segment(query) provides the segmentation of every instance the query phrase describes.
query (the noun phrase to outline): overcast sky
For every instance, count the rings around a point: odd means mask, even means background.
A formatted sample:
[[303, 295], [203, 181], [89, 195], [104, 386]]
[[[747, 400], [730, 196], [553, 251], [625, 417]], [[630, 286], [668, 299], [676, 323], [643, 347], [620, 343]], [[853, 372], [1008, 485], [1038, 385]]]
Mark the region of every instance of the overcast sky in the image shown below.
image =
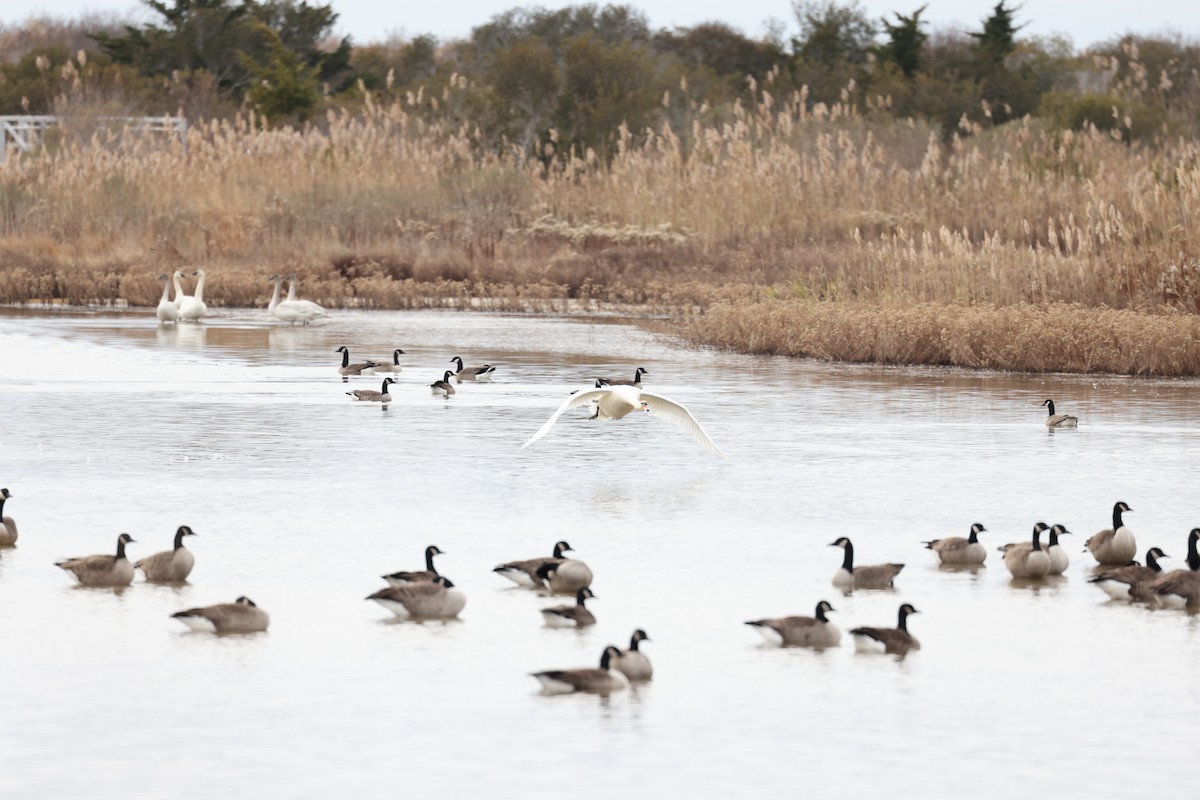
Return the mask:
[[[1078, 48], [1127, 32], [1148, 33], [1176, 32], [1192, 39], [1200, 38], [1200, 3], [1193, 0], [1026, 0], [1018, 5], [1017, 21], [1027, 24], [1023, 34], [1067, 34]], [[360, 44], [380, 40], [394, 33], [409, 36], [430, 33], [444, 40], [468, 36], [471, 28], [510, 8], [525, 6], [555, 8], [581, 4], [554, 0], [526, 3], [509, 0], [451, 0], [444, 2], [397, 0], [332, 0], [332, 7], [339, 13], [338, 30]], [[628, 4], [644, 11], [653, 27], [689, 26], [706, 21], [723, 21], [754, 37], [764, 32], [764, 21], [773, 18], [784, 22], [789, 32], [795, 29], [790, 0], [634, 0]], [[136, 0], [0, 0], [0, 23], [19, 23], [34, 14], [77, 18], [82, 12], [113, 12], [146, 16], [144, 7]], [[925, 18], [936, 28], [956, 26], [974, 31], [999, 0], [928, 0]], [[896, 11], [910, 13], [927, 0], [862, 0], [860, 4], [874, 18]]]

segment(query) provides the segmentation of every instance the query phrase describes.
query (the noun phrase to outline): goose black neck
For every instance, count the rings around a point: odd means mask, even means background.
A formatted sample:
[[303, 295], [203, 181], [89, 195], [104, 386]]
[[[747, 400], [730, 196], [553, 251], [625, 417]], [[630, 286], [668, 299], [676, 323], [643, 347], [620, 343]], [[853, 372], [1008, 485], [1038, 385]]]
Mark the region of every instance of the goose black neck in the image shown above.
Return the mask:
[[398, 349], [395, 349], [393, 355], [393, 365], [399, 366], [399, 360], [398, 358], [402, 351]]
[[577, 592], [576, 597], [577, 606], [584, 607], [586, 598], [585, 589], [580, 588]]
[[968, 539], [968, 544], [974, 544], [978, 543], [977, 532], [974, 526], [972, 526]]
[[390, 385], [389, 380], [385, 378], [382, 383], [381, 388], [381, 394], [388, 395], [388, 386]]
[[817, 620], [823, 623], [827, 623], [826, 613], [823, 604], [818, 604], [815, 614]]
[[1120, 504], [1114, 505], [1113, 515], [1113, 530], [1114, 532], [1118, 530], [1123, 526], [1122, 511]]
[[898, 614], [898, 630], [907, 631], [906, 622], [908, 614], [904, 609], [901, 609]]
[[632, 635], [630, 642], [630, 651], [636, 652], [639, 650], [640, 640], [636, 635]]
[[1041, 549], [1040, 539], [1041, 529], [1035, 528], [1032, 535], [1032, 549], [1035, 551], [1040, 551]]
[[342, 368], [349, 366], [349, 353], [347, 349], [342, 349]]
[[848, 572], [853, 573], [853, 546], [848, 540], [844, 548], [844, 555], [842, 567]]
[[607, 647], [600, 659], [600, 668], [604, 670], [608, 670], [609, 668], [611, 656], [611, 651]]
[[435, 553], [433, 550], [427, 548], [425, 561], [426, 569], [436, 575], [438, 574], [436, 568], [434, 567], [433, 560]]
[[0, 494], [0, 518], [3, 514], [3, 508], [7, 498]]
[[1052, 547], [1059, 544], [1057, 531], [1052, 527], [1049, 532], [1049, 542], [1048, 547]]
[[1197, 550], [1198, 537], [1189, 537], [1187, 564], [1192, 571], [1200, 571], [1200, 554]]
[[562, 547], [561, 544], [556, 544], [553, 550], [553, 557], [561, 559], [561, 558], [565, 558], [564, 553], [567, 548]]
[[185, 529], [181, 526], [177, 531], [174, 540], [174, 549], [179, 550], [183, 545], [183, 538], [185, 534]]
[[1052, 400], [1048, 400], [1047, 403], [1048, 413], [1048, 417], [1053, 417], [1055, 414], [1055, 408], [1054, 404]]
[[117, 543], [116, 558], [119, 560], [125, 558], [125, 543], [124, 539], [119, 538]]
[[1146, 557], [1147, 565], [1150, 568], [1155, 572], [1161, 572], [1162, 568], [1158, 563], [1156, 557], [1153, 552], [1148, 552]]
[[456, 357], [451, 360], [456, 364], [457, 371], [461, 372], [464, 367], [463, 361], [461, 357]]

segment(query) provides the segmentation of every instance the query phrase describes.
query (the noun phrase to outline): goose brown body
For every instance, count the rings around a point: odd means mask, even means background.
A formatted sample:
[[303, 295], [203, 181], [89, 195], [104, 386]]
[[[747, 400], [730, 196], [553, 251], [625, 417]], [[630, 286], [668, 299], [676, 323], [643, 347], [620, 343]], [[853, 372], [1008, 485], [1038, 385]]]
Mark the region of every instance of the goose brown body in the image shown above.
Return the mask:
[[266, 631], [269, 625], [270, 619], [268, 614], [247, 597], [241, 596], [233, 603], [227, 603], [189, 609], [172, 614], [172, 618], [177, 619], [194, 631], [224, 634], [237, 634], [256, 633]]
[[784, 646], [830, 647], [840, 644], [841, 631], [827, 619], [826, 614], [835, 609], [826, 601], [822, 600], [817, 605], [813, 616], [793, 616], [749, 621], [744, 624], [754, 627], [769, 644]]
[[125, 532], [118, 537], [115, 555], [96, 555], [66, 559], [55, 564], [73, 576], [80, 585], [96, 587], [116, 587], [130, 585], [134, 576], [134, 566], [125, 555], [125, 545], [136, 541]]
[[148, 581], [164, 583], [182, 583], [188, 578], [194, 566], [194, 555], [183, 544], [183, 536], [192, 536], [196, 534], [187, 526], [180, 526], [176, 531], [173, 549], [154, 554], [135, 563], [134, 567], [141, 570]]
[[1123, 513], [1133, 511], [1124, 501], [1114, 504], [1112, 528], [1102, 530], [1088, 539], [1084, 546], [1102, 566], [1120, 566], [1126, 564], [1136, 556], [1136, 540], [1133, 534], [1123, 522]]

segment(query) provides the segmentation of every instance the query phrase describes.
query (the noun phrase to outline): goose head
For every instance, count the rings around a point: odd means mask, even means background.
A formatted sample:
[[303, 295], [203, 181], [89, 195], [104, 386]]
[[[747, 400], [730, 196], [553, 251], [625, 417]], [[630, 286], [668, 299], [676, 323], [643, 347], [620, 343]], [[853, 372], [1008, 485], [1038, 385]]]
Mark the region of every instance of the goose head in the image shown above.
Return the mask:
[[[444, 554], [444, 551], [442, 551], [435, 545], [431, 545], [426, 548], [425, 554], [427, 558], [431, 558], [434, 556]], [[393, 381], [389, 377], [388, 381]]]
[[348, 349], [345, 346], [341, 346], [334, 351], [334, 352], [341, 353], [348, 353]]
[[7, 488], [2, 488], [0, 491], [0, 495], [5, 499], [13, 497]]
[[121, 533], [118, 539], [118, 544], [124, 545], [129, 543], [133, 543], [136, 541], [127, 533]]
[[638, 367], [635, 371], [635, 378], [639, 381], [643, 374], [649, 374], [645, 368]]
[[829, 544], [828, 546], [835, 546], [844, 549], [851, 545], [850, 540], [846, 537], [839, 537], [837, 540]]
[[902, 630], [906, 630], [906, 621], [907, 617], [920, 612], [909, 603], [905, 603], [900, 608], [898, 614], [899, 619], [898, 628]]
[[826, 614], [835, 610], [829, 602], [822, 600], [817, 605], [815, 611], [815, 615], [817, 619], [824, 620]]
[[620, 650], [616, 646], [609, 644], [605, 649], [602, 654], [600, 661], [600, 669], [608, 670], [612, 659], [621, 657]]
[[974, 523], [971, 527], [971, 533], [978, 535], [978, 534], [987, 531], [983, 524], [979, 523]]
[[576, 600], [579, 605], [583, 605], [585, 600], [594, 598], [596, 597], [588, 587], [579, 589], [576, 595]]
[[562, 558], [564, 552], [575, 550], [565, 541], [560, 541], [555, 544], [553, 550], [555, 558]]
[[631, 647], [636, 649], [636, 644], [643, 641], [650, 641], [650, 638], [644, 630], [639, 628], [634, 631], [631, 638]]
[[385, 386], [396, 383], [395, 379], [391, 378], [392, 377], [388, 377], [384, 379], [383, 383]]
[[250, 607], [258, 607], [252, 600], [245, 596], [240, 596], [236, 599], [235, 604]]
[[1122, 502], [1117, 502], [1114, 507], [1114, 513], [1123, 512], [1131, 512], [1132, 510], [1126, 503]]
[[1158, 547], [1154, 547], [1147, 551], [1146, 558], [1147, 565], [1156, 571], [1161, 571], [1161, 569], [1157, 563], [1159, 559], [1171, 558]]
[[456, 363], [457, 369], [460, 372], [463, 368], [463, 359], [457, 356], [450, 359], [450, 363]]
[[1062, 535], [1070, 535], [1073, 533], [1060, 524], [1055, 524], [1050, 529], [1052, 537], [1056, 538]]

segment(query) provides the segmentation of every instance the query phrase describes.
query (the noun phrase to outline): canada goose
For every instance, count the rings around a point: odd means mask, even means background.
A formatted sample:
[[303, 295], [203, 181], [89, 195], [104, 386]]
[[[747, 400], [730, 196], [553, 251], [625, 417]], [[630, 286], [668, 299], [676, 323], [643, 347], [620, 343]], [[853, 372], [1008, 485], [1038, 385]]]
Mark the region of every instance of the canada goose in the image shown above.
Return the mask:
[[628, 385], [637, 387], [641, 387], [641, 381], [643, 374], [648, 374], [648, 371], [640, 367], [635, 370], [635, 376], [633, 380], [625, 379], [599, 379], [610, 385]]
[[434, 581], [439, 575], [433, 562], [433, 557], [444, 553], [435, 545], [430, 545], [425, 550], [425, 571], [401, 571], [382, 576], [391, 587], [398, 587], [418, 583], [428, 583]]
[[644, 410], [653, 416], [665, 419], [688, 433], [709, 451], [717, 455], [723, 455], [687, 408], [663, 396], [644, 391], [634, 386], [621, 385], [592, 389], [575, 393], [562, 403], [551, 416], [521, 447], [527, 447], [545, 435], [563, 413], [569, 409], [593, 402], [597, 404], [597, 418], [601, 420], [612, 420], [619, 419], [635, 411]]
[[531, 588], [541, 588], [544, 584], [537, 574], [538, 570], [546, 564], [559, 564], [565, 560], [563, 553], [574, 550], [566, 541], [559, 541], [554, 545], [552, 557], [544, 558], [536, 558], [511, 562], [497, 566], [492, 570], [520, 586]]
[[156, 310], [157, 319], [161, 322], [176, 322], [179, 318], [179, 310], [175, 303], [170, 300], [170, 291], [171, 287], [169, 275], [165, 274], [159, 276], [158, 280], [163, 281], [163, 291], [162, 296]]
[[452, 373], [449, 371], [445, 371], [443, 378], [430, 384], [431, 392], [433, 396], [449, 397], [455, 394], [455, 390], [450, 381]]
[[1004, 562], [1012, 577], [1022, 579], [1044, 577], [1049, 574], [1052, 560], [1040, 544], [1040, 534], [1050, 528], [1040, 521], [1033, 526], [1032, 539], [1030, 543], [1017, 543], [1004, 545], [997, 549], [1004, 554]]
[[203, 293], [205, 285], [205, 270], [198, 270], [192, 273], [197, 279], [194, 296], [184, 297], [179, 309], [179, 315], [180, 319], [196, 322], [207, 314], [207, 307], [203, 300]]
[[562, 605], [541, 609], [546, 627], [567, 628], [578, 628], [596, 624], [596, 619], [592, 612], [585, 607], [585, 600], [596, 596], [586, 587], [578, 590], [576, 594], [576, 603], [572, 605]]
[[584, 668], [546, 671], [531, 674], [541, 682], [544, 692], [548, 694], [560, 694], [583, 692], [605, 694], [629, 688], [629, 681], [623, 673], [611, 668], [612, 661], [620, 656], [620, 650], [610, 644], [605, 649], [600, 660], [600, 668]]
[[1049, 530], [1049, 543], [1046, 550], [1051, 562], [1049, 575], [1062, 575], [1069, 565], [1069, 555], [1059, 542], [1059, 535], [1074, 535], [1059, 524], [1054, 524]]
[[1094, 535], [1085, 542], [1085, 552], [1090, 551], [1101, 565], [1121, 566], [1136, 556], [1136, 541], [1134, 535], [1123, 523], [1122, 514], [1133, 510], [1123, 502], [1114, 504], [1112, 528], [1103, 530]]
[[491, 380], [495, 371], [495, 367], [488, 364], [464, 367], [463, 359], [457, 356], [450, 359], [451, 363], [456, 363], [456, 371], [454, 374], [458, 382], [469, 381], [475, 381], [479, 382]]
[[66, 559], [55, 564], [69, 573], [83, 586], [107, 587], [126, 586], [132, 582], [134, 575], [134, 567], [125, 555], [125, 545], [136, 541], [125, 532], [118, 537], [116, 555], [96, 555]]
[[360, 389], [345, 393], [358, 401], [378, 402], [386, 404], [391, 402], [392, 398], [388, 392], [388, 387], [396, 382], [392, 377], [387, 377], [383, 379], [380, 391]]
[[907, 631], [906, 620], [909, 615], [919, 613], [911, 604], [906, 603], [900, 606], [898, 614], [898, 624], [896, 628], [883, 628], [861, 627], [849, 631], [854, 638], [857, 652], [871, 653], [904, 654], [911, 650], [920, 650], [920, 642]]
[[342, 363], [339, 369], [339, 373], [344, 376], [361, 375], [373, 375], [377, 366], [376, 362], [372, 361], [359, 362], [351, 364], [348, 348], [343, 345], [333, 352], [338, 352], [342, 354]]
[[639, 649], [640, 642], [651, 640], [643, 629], [636, 629], [631, 637], [629, 650], [622, 651], [610, 661], [610, 668], [621, 672], [631, 682], [642, 682], [651, 681], [653, 674], [653, 668], [647, 657]]
[[376, 372], [385, 372], [398, 373], [403, 371], [398, 359], [400, 355], [406, 352], [398, 348], [393, 351], [393, 363], [377, 363], [376, 368]]
[[1078, 424], [1078, 418], [1072, 415], [1060, 414], [1056, 414], [1053, 400], [1049, 399], [1040, 404], [1048, 408], [1048, 417], [1045, 422], [1046, 426], [1051, 429], [1066, 428], [1075, 428]]
[[768, 644], [783, 646], [831, 647], [840, 644], [841, 631], [827, 619], [826, 614], [835, 610], [827, 601], [822, 600], [817, 604], [814, 617], [797, 616], [749, 621], [744, 624], [754, 627]]
[[1197, 543], [1200, 538], [1200, 528], [1194, 528], [1189, 533], [1188, 544], [1187, 569], [1173, 570], [1154, 579], [1146, 585], [1143, 592], [1144, 596], [1160, 605], [1170, 608], [1195, 608], [1200, 605], [1200, 555], [1197, 548]]
[[277, 318], [290, 323], [300, 322], [305, 325], [317, 318], [328, 316], [326, 309], [315, 302], [298, 299], [296, 291], [297, 277], [295, 273], [287, 275], [286, 279], [289, 283], [288, 297], [276, 307], [274, 313]]
[[833, 577], [833, 585], [845, 590], [854, 589], [885, 589], [893, 587], [895, 578], [906, 565], [899, 563], [893, 563], [854, 567], [854, 547], [847, 537], [841, 537], [829, 545], [840, 547], [844, 550], [843, 564]]
[[14, 546], [18, 538], [18, 532], [16, 523], [11, 517], [3, 515], [3, 510], [6, 500], [13, 496], [6, 487], [0, 490], [0, 546]]
[[187, 579], [194, 566], [194, 556], [183, 544], [183, 537], [196, 535], [189, 526], [184, 525], [177, 528], [173, 550], [157, 553], [135, 563], [134, 567], [143, 571], [147, 581], [167, 583], [182, 583]]
[[1141, 587], [1160, 576], [1163, 571], [1157, 560], [1168, 557], [1160, 548], [1154, 547], [1146, 552], [1146, 567], [1135, 564], [1104, 571], [1088, 580], [1103, 590], [1114, 600], [1145, 599], [1145, 594]]
[[177, 309], [181, 307], [183, 302], [189, 296], [183, 291], [182, 280], [184, 277], [184, 272], [177, 270], [172, 273], [172, 281], [175, 292], [175, 298], [173, 302]]
[[552, 593], [565, 594], [574, 594], [583, 588], [590, 586], [594, 575], [587, 564], [577, 559], [566, 559], [558, 563], [550, 563], [544, 564], [537, 570], [536, 575]]
[[976, 523], [971, 526], [968, 538], [958, 537], [950, 537], [923, 542], [927, 548], [935, 552], [938, 556], [941, 563], [949, 565], [975, 565], [982, 564], [986, 558], [986, 549], [978, 540], [977, 535], [986, 530], [982, 524]]
[[383, 588], [365, 599], [374, 600], [400, 618], [429, 619], [457, 617], [466, 604], [465, 595], [448, 579], [443, 576], [439, 576], [432, 581], [424, 583], [412, 583], [404, 586]]
[[179, 620], [194, 631], [222, 634], [240, 634], [262, 632], [267, 630], [270, 619], [268, 614], [247, 597], [241, 596], [233, 603], [226, 603], [190, 609], [174, 613], [171, 617]]

